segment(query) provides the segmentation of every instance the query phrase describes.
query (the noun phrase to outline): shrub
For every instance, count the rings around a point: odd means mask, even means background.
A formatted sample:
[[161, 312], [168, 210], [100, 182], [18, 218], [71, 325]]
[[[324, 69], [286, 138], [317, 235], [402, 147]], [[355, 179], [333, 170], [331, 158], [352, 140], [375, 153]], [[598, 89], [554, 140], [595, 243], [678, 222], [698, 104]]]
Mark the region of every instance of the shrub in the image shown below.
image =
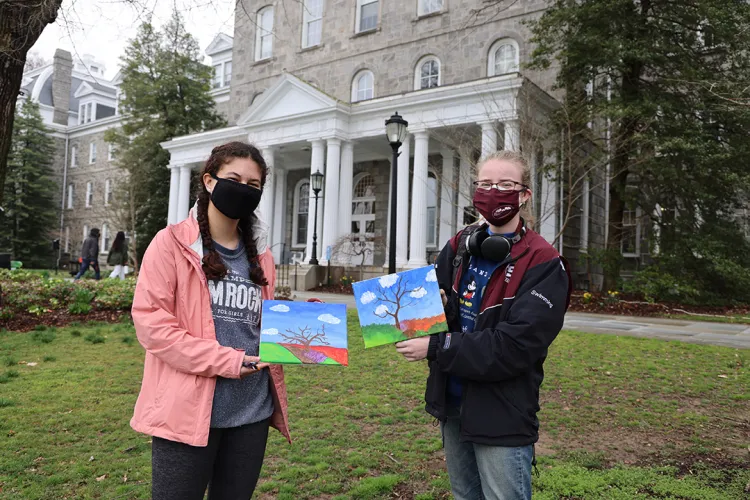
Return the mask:
[[42, 324], [38, 325], [37, 324], [34, 328], [35, 331], [45, 331], [47, 330], [47, 326]]
[[87, 335], [83, 338], [88, 342], [89, 342], [93, 344], [97, 344], [104, 343], [106, 339], [103, 335], [97, 331], [98, 332], [91, 333]]
[[81, 330], [75, 329], [70, 332], [73, 337], [80, 337], [82, 334]]
[[129, 346], [131, 346], [135, 344], [135, 338], [132, 336], [125, 336], [127, 337], [123, 337], [122, 342]]
[[11, 310], [7, 308], [3, 308], [0, 312], [0, 321], [8, 321], [12, 320], [15, 316], [15, 314]]
[[54, 341], [56, 337], [55, 333], [51, 331], [32, 331], [31, 337], [33, 341], [48, 344]]
[[78, 315], [87, 314], [92, 310], [92, 305], [85, 303], [80, 303], [76, 302], [69, 305], [68, 310], [70, 314]]

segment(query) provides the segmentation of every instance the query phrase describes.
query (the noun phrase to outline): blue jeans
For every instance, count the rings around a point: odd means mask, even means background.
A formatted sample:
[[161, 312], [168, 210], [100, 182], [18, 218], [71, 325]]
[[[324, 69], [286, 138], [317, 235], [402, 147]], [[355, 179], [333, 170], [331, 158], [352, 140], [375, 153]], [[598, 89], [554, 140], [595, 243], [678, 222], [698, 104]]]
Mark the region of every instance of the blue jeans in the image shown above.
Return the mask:
[[74, 279], [80, 279], [86, 272], [91, 265], [95, 272], [95, 279], [98, 280], [100, 279], [100, 271], [99, 264], [97, 259], [82, 259], [80, 270]]
[[441, 425], [448, 472], [453, 495], [456, 500], [531, 500], [531, 476], [533, 453], [533, 445], [517, 447], [506, 447], [486, 445], [460, 441], [460, 420], [458, 416], [453, 417], [449, 416], [446, 422]]

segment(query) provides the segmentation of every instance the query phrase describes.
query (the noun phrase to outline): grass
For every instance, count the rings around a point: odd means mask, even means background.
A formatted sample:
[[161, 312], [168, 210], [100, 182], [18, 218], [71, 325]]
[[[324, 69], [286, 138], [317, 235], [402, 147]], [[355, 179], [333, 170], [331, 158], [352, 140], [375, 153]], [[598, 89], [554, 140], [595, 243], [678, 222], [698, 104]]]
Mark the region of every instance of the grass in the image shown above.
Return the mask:
[[[750, 477], [745, 450], [750, 442], [749, 352], [731, 349], [621, 337], [565, 332], [554, 343], [545, 366], [546, 378], [542, 393], [541, 425], [544, 431], [537, 449], [540, 475], [534, 477], [534, 498], [637, 499], [643, 498], [724, 499], [741, 498]], [[143, 350], [136, 342], [123, 340], [134, 336], [132, 325], [77, 325], [80, 336], [71, 335], [72, 328], [62, 329], [50, 344], [33, 341], [32, 334], [0, 333], [0, 359], [15, 361], [0, 369], [0, 432], [0, 498], [147, 499], [150, 494], [150, 437], [137, 434], [127, 426], [142, 378]], [[426, 370], [425, 363], [407, 363], [389, 346], [364, 350], [355, 315], [349, 315], [350, 366], [292, 366], [286, 368], [293, 443], [289, 445], [273, 430], [256, 498], [301, 499], [313, 498], [360, 499], [405, 497], [422, 500], [450, 498], [438, 429], [422, 408]], [[98, 335], [108, 338], [106, 343], [94, 345], [84, 338]], [[55, 363], [40, 361], [57, 356]]]

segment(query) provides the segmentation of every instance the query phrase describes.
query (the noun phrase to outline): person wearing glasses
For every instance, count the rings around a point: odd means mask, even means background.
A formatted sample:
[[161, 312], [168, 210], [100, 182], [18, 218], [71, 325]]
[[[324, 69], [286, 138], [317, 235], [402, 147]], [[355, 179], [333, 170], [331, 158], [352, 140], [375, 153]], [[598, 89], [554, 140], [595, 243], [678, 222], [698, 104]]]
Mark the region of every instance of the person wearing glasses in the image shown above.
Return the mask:
[[539, 390], [543, 379], [543, 366], [549, 347], [561, 329], [570, 298], [571, 284], [567, 263], [551, 245], [529, 227], [531, 220], [528, 208], [532, 198], [530, 169], [524, 158], [516, 152], [500, 151], [483, 158], [479, 163], [473, 203], [483, 220], [463, 229], [444, 246], [435, 265], [450, 332], [403, 341], [395, 347], [409, 361], [428, 360], [429, 372], [425, 397], [426, 411], [440, 421], [448, 471], [453, 495], [458, 500], [491, 499], [531, 499], [531, 469], [535, 463], [534, 444], [538, 439]]

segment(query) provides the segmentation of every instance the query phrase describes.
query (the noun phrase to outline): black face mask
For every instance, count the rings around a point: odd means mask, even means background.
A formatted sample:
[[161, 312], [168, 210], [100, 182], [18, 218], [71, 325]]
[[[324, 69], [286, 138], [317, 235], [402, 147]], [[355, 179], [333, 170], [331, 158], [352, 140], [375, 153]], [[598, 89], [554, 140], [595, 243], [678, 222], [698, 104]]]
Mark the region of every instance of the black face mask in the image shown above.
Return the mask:
[[238, 220], [253, 213], [258, 206], [260, 202], [262, 194], [262, 190], [248, 185], [222, 178], [219, 178], [212, 174], [212, 177], [217, 181], [212, 192], [210, 198], [216, 208], [228, 218]]

